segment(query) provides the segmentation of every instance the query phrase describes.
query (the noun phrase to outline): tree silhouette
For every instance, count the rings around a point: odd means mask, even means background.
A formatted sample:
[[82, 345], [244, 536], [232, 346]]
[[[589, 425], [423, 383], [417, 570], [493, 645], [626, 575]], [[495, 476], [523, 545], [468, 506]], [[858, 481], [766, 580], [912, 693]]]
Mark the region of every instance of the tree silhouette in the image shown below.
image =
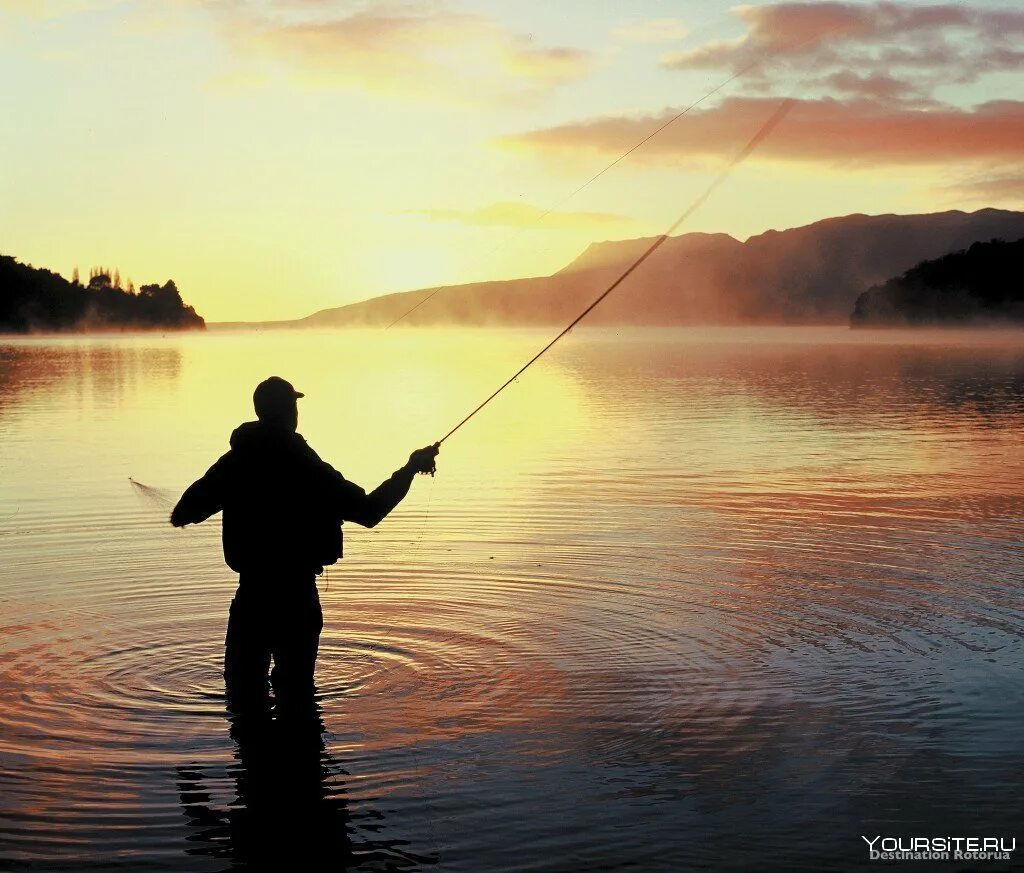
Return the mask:
[[11, 332], [78, 330], [160, 329], [203, 329], [206, 323], [192, 307], [185, 304], [174, 282], [169, 281], [162, 285], [145, 285], [137, 295], [131, 282], [127, 291], [119, 287], [120, 273], [115, 270], [113, 280], [108, 268], [94, 267], [90, 271], [88, 284], [84, 288], [78, 280], [77, 267], [70, 282], [56, 273], [22, 264], [12, 257], [0, 255], [0, 331]]
[[996, 322], [1024, 322], [1024, 285], [1020, 278], [1024, 268], [1024, 238], [1015, 242], [996, 240], [973, 244], [970, 248], [920, 263], [903, 274], [861, 294], [856, 301], [851, 318], [853, 326], [868, 325], [974, 324]]
[[106, 272], [97, 271], [90, 276], [90, 280], [87, 287], [91, 290], [98, 291], [111, 288], [112, 286], [110, 275]]

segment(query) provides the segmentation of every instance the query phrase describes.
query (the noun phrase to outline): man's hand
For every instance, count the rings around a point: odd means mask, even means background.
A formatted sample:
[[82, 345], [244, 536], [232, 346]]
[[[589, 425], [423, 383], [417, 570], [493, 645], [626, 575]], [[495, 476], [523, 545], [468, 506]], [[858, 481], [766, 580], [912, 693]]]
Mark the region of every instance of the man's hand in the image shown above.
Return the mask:
[[433, 476], [436, 471], [436, 458], [439, 452], [439, 443], [434, 444], [420, 449], [413, 452], [410, 456], [408, 466], [416, 472], [426, 474]]

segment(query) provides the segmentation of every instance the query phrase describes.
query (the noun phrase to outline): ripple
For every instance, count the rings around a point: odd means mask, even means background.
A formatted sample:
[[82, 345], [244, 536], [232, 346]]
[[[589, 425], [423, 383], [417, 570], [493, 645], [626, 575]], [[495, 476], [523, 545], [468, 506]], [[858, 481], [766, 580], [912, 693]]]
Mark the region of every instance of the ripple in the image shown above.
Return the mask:
[[[963, 809], [1011, 832], [1022, 764], [1014, 739], [1024, 705], [1019, 679], [1024, 639], [1024, 468], [1019, 450], [1022, 360], [1004, 350], [946, 357], [941, 344], [872, 347], [874, 359], [856, 344], [686, 343], [655, 334], [567, 347], [552, 358], [551, 414], [529, 419], [529, 404], [513, 408], [532, 436], [527, 441], [499, 415], [461, 434], [429, 496], [418, 482], [407, 503], [375, 531], [347, 530], [347, 559], [318, 583], [325, 616], [317, 672], [319, 722], [297, 726], [276, 710], [264, 735], [227, 716], [221, 674], [225, 625], [235, 580], [221, 563], [218, 522], [181, 533], [127, 487], [126, 460], [158, 470], [168, 484], [188, 481], [223, 441], [187, 403], [209, 389], [229, 409], [232, 384], [208, 386], [209, 344], [185, 347], [180, 396], [164, 382], [117, 383], [117, 401], [60, 387], [0, 416], [11, 484], [0, 497], [0, 701], [0, 867], [225, 870], [261, 813], [260, 781], [284, 787], [271, 806], [314, 809], [362, 869], [561, 870], [559, 858], [605, 868], [679, 869], [718, 866], [714, 846], [741, 836], [750, 849], [730, 869], [754, 869], [766, 858], [785, 858], [786, 869], [842, 869], [850, 835], [870, 827], [937, 832], [964, 828]], [[239, 342], [239, 362], [262, 366], [268, 348], [326, 391], [341, 390], [347, 344], [311, 335], [295, 346], [286, 338]], [[377, 456], [341, 427], [326, 456]], [[363, 404], [405, 395], [383, 375]], [[528, 336], [493, 342], [486, 359], [519, 351]], [[136, 421], [139, 445], [117, 433]], [[117, 364], [116, 348], [96, 366]], [[412, 363], [430, 373], [429, 355]]]

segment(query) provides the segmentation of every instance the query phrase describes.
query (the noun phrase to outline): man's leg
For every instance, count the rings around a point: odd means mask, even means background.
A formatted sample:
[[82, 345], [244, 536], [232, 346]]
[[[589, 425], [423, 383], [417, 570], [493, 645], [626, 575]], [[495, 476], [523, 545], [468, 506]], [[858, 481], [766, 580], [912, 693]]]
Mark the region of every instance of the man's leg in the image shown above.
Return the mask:
[[267, 696], [267, 679], [271, 655], [271, 649], [265, 612], [260, 604], [240, 590], [235, 596], [231, 605], [225, 643], [225, 658], [224, 675], [229, 701], [235, 704], [254, 703]]
[[314, 689], [314, 675], [320, 634], [323, 626], [323, 614], [315, 585], [280, 610], [279, 619], [272, 646], [274, 666], [271, 676], [275, 694], [279, 702], [284, 698], [311, 700]]

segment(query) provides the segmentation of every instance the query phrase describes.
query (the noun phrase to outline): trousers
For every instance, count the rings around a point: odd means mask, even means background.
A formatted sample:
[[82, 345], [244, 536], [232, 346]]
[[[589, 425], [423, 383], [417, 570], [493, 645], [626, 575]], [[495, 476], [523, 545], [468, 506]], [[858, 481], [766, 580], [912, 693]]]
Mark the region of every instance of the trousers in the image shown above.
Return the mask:
[[299, 578], [272, 578], [241, 574], [239, 587], [231, 603], [225, 642], [224, 678], [229, 696], [236, 697], [266, 694], [271, 659], [274, 665], [270, 678], [276, 697], [312, 695], [314, 688], [314, 674], [323, 617], [314, 576], [310, 574]]

